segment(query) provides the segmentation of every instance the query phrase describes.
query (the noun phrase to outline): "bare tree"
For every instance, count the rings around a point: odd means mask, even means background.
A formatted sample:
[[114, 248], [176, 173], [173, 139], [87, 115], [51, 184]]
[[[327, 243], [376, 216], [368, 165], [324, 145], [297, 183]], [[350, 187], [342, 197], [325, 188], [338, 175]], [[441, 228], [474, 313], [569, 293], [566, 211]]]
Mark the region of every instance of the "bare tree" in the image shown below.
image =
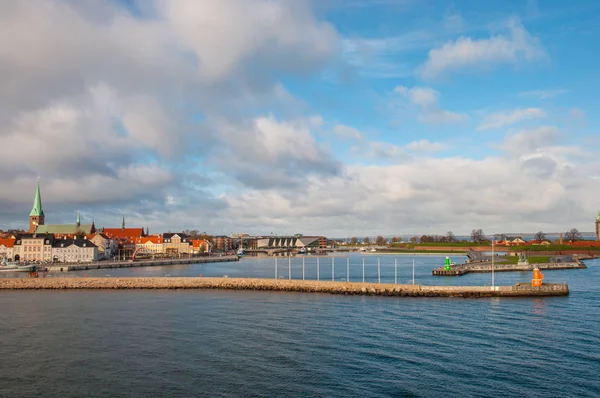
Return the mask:
[[413, 243], [417, 243], [418, 241], [418, 237], [414, 236], [410, 238], [410, 242]]
[[486, 241], [487, 239], [482, 229], [473, 229], [471, 233], [471, 240], [476, 243], [482, 243]]
[[370, 238], [368, 237], [366, 237], [363, 239], [363, 243], [368, 244], [370, 244]]
[[446, 237], [446, 242], [448, 242], [453, 243], [457, 241], [456, 237], [452, 231], [448, 231]]
[[574, 242], [572, 241], [575, 241], [582, 240], [583, 238], [580, 232], [575, 228], [574, 228], [569, 231], [566, 232], [565, 235], [566, 240]]
[[543, 231], [539, 231], [535, 233], [533, 238], [537, 241], [543, 241], [547, 239], [546, 236], [546, 235]]
[[402, 241], [402, 238], [400, 237], [394, 236], [393, 238], [392, 236], [391, 243], [398, 243]]
[[387, 242], [385, 238], [382, 237], [384, 236], [377, 236], [376, 241], [376, 245], [385, 245]]
[[353, 245], [357, 245], [358, 241], [358, 238], [356, 237], [352, 237], [351, 240], [351, 244]]
[[86, 236], [85, 232], [83, 230], [79, 229], [77, 229], [74, 235], [75, 238], [78, 239], [84, 239]]

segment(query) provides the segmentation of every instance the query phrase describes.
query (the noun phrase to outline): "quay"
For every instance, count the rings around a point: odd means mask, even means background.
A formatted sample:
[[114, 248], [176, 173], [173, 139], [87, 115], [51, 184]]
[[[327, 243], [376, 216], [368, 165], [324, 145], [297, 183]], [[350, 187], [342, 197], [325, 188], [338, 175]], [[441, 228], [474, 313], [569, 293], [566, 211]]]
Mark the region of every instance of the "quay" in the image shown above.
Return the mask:
[[89, 263], [54, 264], [44, 267], [50, 272], [62, 272], [88, 270], [99, 269], [122, 268], [158, 266], [186, 264], [209, 263], [239, 261], [238, 257], [234, 255], [232, 256], [222, 256], [196, 257], [173, 259], [162, 259], [133, 261], [101, 261]]
[[[536, 267], [540, 270], [582, 269], [588, 268], [583, 262], [578, 259], [575, 260], [577, 261], [561, 263], [541, 263], [525, 265], [513, 264], [494, 264], [493, 268], [494, 272], [532, 272]], [[442, 267], [436, 268], [432, 270], [432, 276], [459, 276], [471, 273], [488, 273], [492, 272], [492, 264], [488, 262], [483, 263], [472, 263], [452, 265], [451, 269], [447, 270]]]
[[144, 289], [205, 289], [266, 291], [277, 292], [295, 292], [374, 296], [415, 297], [453, 297], [470, 298], [493, 297], [527, 297], [564, 296], [569, 294], [568, 284], [550, 284], [544, 283], [539, 286], [534, 286], [530, 283], [518, 283], [512, 286], [435, 286], [404, 284], [393, 284], [299, 280], [244, 278], [167, 277], [91, 278], [87, 277], [69, 278], [56, 277], [58, 278], [12, 278], [0, 279], [0, 290], [47, 290]]

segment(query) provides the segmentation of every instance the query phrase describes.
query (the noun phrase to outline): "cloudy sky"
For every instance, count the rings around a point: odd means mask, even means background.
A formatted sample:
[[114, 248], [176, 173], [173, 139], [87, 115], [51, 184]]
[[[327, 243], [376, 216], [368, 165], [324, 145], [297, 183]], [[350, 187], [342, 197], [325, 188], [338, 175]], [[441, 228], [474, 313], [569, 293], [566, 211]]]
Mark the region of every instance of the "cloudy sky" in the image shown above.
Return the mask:
[[511, 2], [411, 0], [279, 0], [114, 0], [98, 1], [52, 0], [2, 0], [0, 11], [0, 145], [0, 228], [26, 228], [38, 175], [47, 223], [73, 222], [79, 208], [86, 223], [93, 218], [98, 226], [117, 227], [123, 214], [129, 226], [149, 226], [151, 232], [194, 228], [219, 235], [235, 232], [325, 234], [329, 236], [465, 232], [482, 227], [486, 233], [529, 231], [561, 232], [573, 227], [590, 232], [600, 203], [600, 159], [598, 47], [600, 36], [600, 3], [593, 1], [515, 1]]

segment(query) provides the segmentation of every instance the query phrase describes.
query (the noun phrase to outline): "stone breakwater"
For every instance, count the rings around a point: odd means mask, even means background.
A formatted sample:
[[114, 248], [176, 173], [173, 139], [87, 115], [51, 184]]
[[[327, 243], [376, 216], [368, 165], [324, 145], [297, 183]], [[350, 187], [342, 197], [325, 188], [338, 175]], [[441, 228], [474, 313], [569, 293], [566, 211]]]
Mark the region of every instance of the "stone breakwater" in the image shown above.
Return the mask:
[[519, 283], [513, 286], [497, 286], [493, 288], [489, 286], [435, 286], [400, 284], [385, 284], [371, 283], [288, 280], [242, 278], [167, 277], [98, 278], [81, 277], [81, 278], [13, 278], [0, 279], [0, 289], [11, 290], [35, 290], [48, 289], [52, 290], [89, 289], [211, 289], [236, 290], [274, 291], [360, 295], [411, 297], [519, 297], [560, 296], [569, 294], [568, 286], [564, 284], [545, 284], [540, 287], [533, 287], [529, 284]]

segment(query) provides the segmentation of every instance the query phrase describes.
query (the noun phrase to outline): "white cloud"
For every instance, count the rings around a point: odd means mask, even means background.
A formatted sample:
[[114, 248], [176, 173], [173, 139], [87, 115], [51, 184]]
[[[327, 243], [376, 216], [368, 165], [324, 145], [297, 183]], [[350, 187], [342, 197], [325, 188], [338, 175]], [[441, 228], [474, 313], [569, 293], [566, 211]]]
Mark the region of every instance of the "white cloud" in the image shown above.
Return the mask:
[[527, 108], [523, 109], [516, 109], [509, 111], [499, 112], [486, 116], [477, 127], [478, 132], [491, 129], [497, 129], [511, 125], [523, 120], [532, 119], [543, 118], [546, 116], [546, 112], [542, 109], [538, 108]]
[[363, 137], [359, 130], [355, 128], [349, 126], [338, 124], [333, 127], [333, 133], [338, 137], [342, 139], [355, 140], [359, 141], [363, 139]]
[[533, 97], [541, 99], [547, 99], [555, 97], [559, 95], [567, 92], [567, 90], [563, 89], [551, 89], [549, 90], [536, 90], [520, 92], [518, 96], [527, 97]]
[[439, 92], [433, 89], [426, 87], [416, 87], [410, 88], [403, 86], [397, 86], [393, 91], [408, 99], [411, 104], [417, 106], [420, 110], [417, 119], [422, 122], [434, 125], [453, 123], [457, 123], [469, 120], [469, 116], [465, 114], [457, 113], [441, 109], [438, 104], [439, 100]]
[[[7, 78], [0, 91], [0, 137], [5, 152], [0, 161], [3, 169], [16, 171], [0, 176], [0, 186], [11, 186], [0, 193], [0, 216], [4, 222], [22, 224], [36, 176], [41, 175], [48, 206], [59, 214], [75, 201], [88, 204], [87, 213], [95, 213], [99, 223], [104, 213], [131, 212], [169, 228], [176, 227], [165, 214], [184, 214], [185, 205], [196, 214], [209, 213], [226, 205], [206, 189], [219, 184], [211, 180], [215, 176], [230, 183], [221, 173], [254, 171], [275, 176], [270, 186], [281, 182], [288, 173], [294, 183], [300, 183], [305, 168], [314, 174], [337, 172], [338, 163], [315, 141], [310, 129], [321, 123], [318, 117], [299, 123], [254, 116], [268, 109], [294, 119], [309, 107], [293, 97], [280, 82], [284, 77], [308, 76], [325, 68], [339, 53], [339, 38], [333, 26], [313, 13], [310, 3], [273, 0], [207, 1], [163, 0], [136, 2], [139, 13], [133, 14], [119, 2], [79, 2], [51, 0], [39, 4], [10, 0], [3, 3], [0, 30], [0, 69]], [[234, 144], [218, 136], [220, 120], [228, 120], [237, 132]], [[235, 157], [227, 166], [214, 160], [222, 153]], [[163, 209], [165, 201], [171, 203], [168, 211]]]
[[438, 152], [447, 149], [448, 145], [438, 142], [432, 142], [425, 139], [414, 141], [406, 145], [407, 149], [418, 152]]
[[517, 65], [523, 62], [529, 62], [543, 57], [545, 53], [538, 39], [530, 35], [521, 24], [513, 20], [509, 24], [509, 35], [496, 35], [486, 39], [474, 39], [470, 37], [461, 37], [454, 41], [449, 41], [441, 47], [430, 50], [426, 63], [419, 68], [418, 73], [423, 79], [430, 80], [448, 72], [459, 71], [466, 69], [491, 69], [503, 64], [512, 64]]
[[578, 108], [572, 108], [570, 111], [570, 116], [575, 119], [580, 120], [585, 120], [586, 116], [586, 113], [582, 110]]

